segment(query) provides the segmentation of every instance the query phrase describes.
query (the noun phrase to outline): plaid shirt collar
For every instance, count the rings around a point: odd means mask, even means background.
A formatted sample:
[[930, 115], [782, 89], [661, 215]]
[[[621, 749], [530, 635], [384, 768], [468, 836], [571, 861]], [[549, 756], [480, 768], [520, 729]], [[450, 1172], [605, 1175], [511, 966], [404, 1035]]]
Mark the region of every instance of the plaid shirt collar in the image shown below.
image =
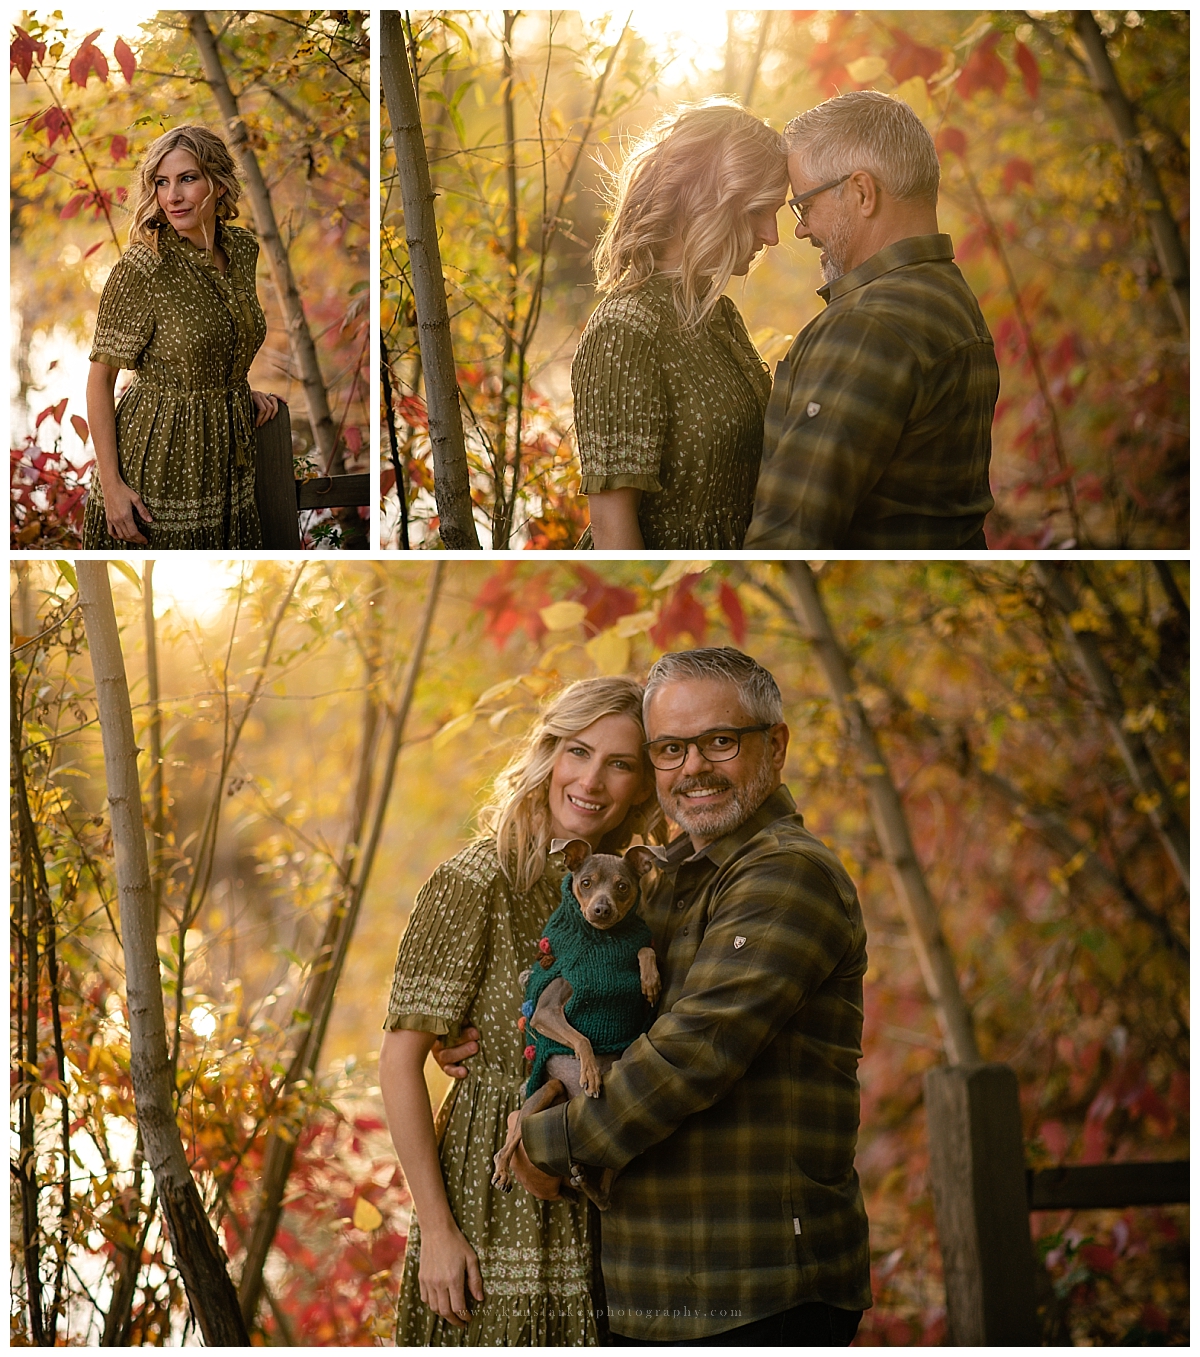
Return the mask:
[[742, 824], [698, 852], [692, 850], [690, 835], [685, 833], [667, 846], [667, 871], [675, 871], [686, 862], [696, 862], [706, 858], [718, 867], [724, 866], [753, 838], [770, 824], [782, 817], [796, 813], [796, 804], [788, 788], [781, 783]]
[[914, 264], [927, 262], [952, 261], [954, 257], [951, 237], [945, 233], [905, 238], [883, 248], [854, 269], [817, 290], [818, 295], [828, 303], [896, 269]]

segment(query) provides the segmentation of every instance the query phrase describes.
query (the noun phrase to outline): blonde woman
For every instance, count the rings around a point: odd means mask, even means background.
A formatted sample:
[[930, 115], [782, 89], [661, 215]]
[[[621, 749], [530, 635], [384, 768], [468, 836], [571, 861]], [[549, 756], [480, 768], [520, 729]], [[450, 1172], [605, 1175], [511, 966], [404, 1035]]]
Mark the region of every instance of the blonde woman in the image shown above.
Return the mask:
[[[250, 232], [228, 224], [238, 213], [239, 184], [231, 155], [221, 138], [202, 126], [181, 125], [160, 136], [148, 148], [138, 168], [129, 246], [106, 281], [99, 307], [87, 387], [87, 409], [97, 464], [84, 522], [84, 549], [215, 549], [260, 547], [261, 536], [254, 495], [254, 427], [276, 416], [277, 397], [251, 391], [245, 377], [267, 331], [255, 290], [258, 243]], [[115, 381], [120, 368], [135, 370], [137, 377], [114, 405]]]
[[629, 154], [616, 176], [610, 218], [595, 252], [596, 283], [603, 299], [586, 327], [572, 367], [576, 433], [592, 527], [580, 545], [619, 549], [739, 549], [750, 521], [771, 379], [733, 302], [722, 293], [732, 278], [746, 275], [761, 249], [779, 243], [775, 217], [787, 198], [787, 162], [780, 135], [729, 98], [680, 108], [662, 120]]
[[[559, 902], [563, 869], [548, 858], [552, 838], [584, 838], [596, 848], [618, 851], [634, 833], [650, 834], [660, 820], [653, 779], [642, 750], [641, 684], [625, 678], [600, 678], [574, 683], [545, 706], [517, 754], [497, 779], [494, 799], [480, 818], [486, 834], [438, 868], [420, 892], [399, 948], [380, 1056], [380, 1083], [388, 1124], [413, 1200], [416, 1215], [410, 1229], [397, 1322], [398, 1345], [576, 1346], [597, 1344], [592, 1281], [598, 1266], [589, 1238], [585, 1202], [539, 1201], [524, 1190], [506, 1194], [492, 1187], [493, 1157], [505, 1141], [508, 1115], [520, 1106], [526, 1040], [516, 1026], [524, 991], [518, 974], [536, 960], [544, 924]], [[439, 1036], [455, 1042], [465, 1028], [476, 1028], [478, 1052], [438, 1113], [439, 1141], [423, 1071], [426, 1059]]]

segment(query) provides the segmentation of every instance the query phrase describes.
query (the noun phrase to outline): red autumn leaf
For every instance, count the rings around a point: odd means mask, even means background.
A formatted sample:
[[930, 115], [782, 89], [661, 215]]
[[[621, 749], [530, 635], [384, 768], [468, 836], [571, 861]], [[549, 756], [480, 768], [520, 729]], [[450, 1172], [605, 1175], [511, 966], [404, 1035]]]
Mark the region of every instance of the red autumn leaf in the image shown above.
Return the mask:
[[78, 415], [71, 415], [71, 422], [72, 426], [82, 442], [86, 444], [89, 437], [89, 428], [87, 423], [83, 418]]
[[60, 219], [70, 219], [76, 216], [83, 206], [92, 195], [85, 193], [80, 193], [72, 197], [60, 212]]
[[48, 109], [35, 125], [39, 125], [47, 131], [49, 145], [53, 146], [54, 142], [60, 137], [66, 142], [70, 136], [71, 120], [69, 113], [64, 109], [55, 106]]
[[428, 430], [428, 415], [425, 404], [422, 398], [416, 395], [407, 395], [402, 397], [397, 404], [397, 412], [402, 420], [411, 428], [424, 430]]
[[128, 154], [128, 142], [125, 136], [119, 134], [113, 136], [110, 145], [110, 150], [114, 161], [124, 160]]
[[57, 152], [44, 161], [37, 160], [38, 168], [34, 176], [36, 178], [48, 173], [53, 166], [57, 159]]
[[1041, 79], [1040, 70], [1036, 58], [1030, 49], [1023, 43], [1018, 40], [1016, 44], [1016, 59], [1018, 67], [1021, 72], [1027, 93], [1031, 99], [1035, 100], [1039, 97]]
[[890, 28], [896, 44], [888, 55], [888, 68], [897, 83], [902, 83], [912, 77], [918, 75], [926, 79], [932, 77], [944, 65], [941, 50], [917, 43], [909, 34], [898, 28]]
[[687, 575], [678, 583], [663, 608], [658, 622], [650, 631], [651, 638], [660, 649], [666, 650], [676, 637], [689, 633], [697, 645], [702, 645], [706, 635], [707, 619], [703, 606], [692, 593], [699, 576]]
[[133, 53], [122, 37], [118, 37], [114, 46], [114, 56], [125, 78], [127, 85], [131, 84], [136, 67], [136, 59]]
[[571, 594], [571, 598], [584, 604], [589, 609], [584, 620], [589, 631], [594, 634], [611, 627], [620, 617], [636, 612], [638, 600], [635, 592], [627, 588], [609, 585], [587, 566], [576, 566], [575, 573], [582, 586]]
[[45, 43], [34, 39], [24, 30], [18, 26], [14, 26], [17, 34], [10, 47], [10, 71], [15, 67], [21, 75], [23, 81], [27, 82], [32, 66], [33, 57], [36, 51], [39, 62], [45, 58], [47, 48]]
[[981, 89], [990, 89], [997, 94], [1001, 94], [1008, 80], [1008, 70], [995, 50], [1001, 35], [993, 31], [976, 48], [962, 70], [956, 86], [957, 91], [963, 99], [968, 99]]
[[1080, 1255], [1092, 1271], [1103, 1274], [1109, 1274], [1115, 1265], [1117, 1256], [1112, 1248], [1095, 1244], [1084, 1244], [1080, 1249]]
[[39, 428], [45, 419], [51, 418], [60, 425], [68, 402], [68, 398], [64, 398], [55, 405], [47, 407], [36, 416], [35, 429]]
[[943, 154], [954, 154], [961, 157], [965, 156], [967, 145], [965, 134], [959, 128], [951, 126], [940, 130], [936, 139], [936, 149]]
[[83, 259], [86, 259], [103, 247], [106, 242], [105, 240], [101, 240], [87, 250], [83, 256]]
[[69, 64], [69, 79], [79, 87], [84, 88], [94, 69], [103, 82], [107, 80], [108, 66], [103, 56], [93, 45], [95, 39], [102, 30], [96, 30], [87, 36]]
[[356, 454], [360, 452], [363, 446], [362, 431], [356, 426], [349, 426], [344, 431], [344, 436], [347, 448], [351, 453]]
[[737, 591], [726, 581], [722, 581], [719, 593], [719, 601], [728, 621], [731, 633], [738, 646], [743, 645], [747, 634], [747, 626], [744, 611]]
[[1033, 186], [1033, 166], [1027, 161], [1017, 156], [1009, 159], [1004, 168], [1003, 175], [1004, 193], [1011, 194], [1019, 181]]

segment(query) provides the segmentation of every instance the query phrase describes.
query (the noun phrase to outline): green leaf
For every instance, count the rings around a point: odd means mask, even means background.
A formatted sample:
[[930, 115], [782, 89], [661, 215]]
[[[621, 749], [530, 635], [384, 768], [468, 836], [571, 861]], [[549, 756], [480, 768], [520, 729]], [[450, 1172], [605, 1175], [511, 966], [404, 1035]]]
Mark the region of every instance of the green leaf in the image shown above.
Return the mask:
[[67, 560], [57, 560], [55, 563], [60, 575], [70, 586], [74, 590], [78, 591], [77, 575], [73, 563]]
[[130, 563], [124, 560], [116, 559], [110, 563], [133, 583], [140, 593], [142, 588], [142, 582], [141, 578]]

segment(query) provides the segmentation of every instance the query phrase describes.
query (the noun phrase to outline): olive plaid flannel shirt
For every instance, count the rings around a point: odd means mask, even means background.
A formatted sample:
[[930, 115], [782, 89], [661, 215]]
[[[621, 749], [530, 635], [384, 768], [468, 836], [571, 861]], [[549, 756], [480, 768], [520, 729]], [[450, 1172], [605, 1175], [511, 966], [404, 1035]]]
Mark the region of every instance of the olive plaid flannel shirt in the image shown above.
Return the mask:
[[993, 342], [978, 304], [954, 261], [950, 236], [930, 235], [899, 240], [819, 291], [828, 308], [801, 331], [777, 369], [765, 421], [764, 446], [753, 517], [743, 546], [748, 550], [813, 548], [932, 549], [985, 548], [982, 523], [994, 503], [989, 486], [992, 420], [1000, 387]]
[[572, 1161], [621, 1169], [601, 1231], [609, 1323], [618, 1334], [655, 1340], [698, 1339], [816, 1300], [853, 1311], [870, 1306], [867, 1222], [854, 1162], [858, 1125], [865, 931], [855, 888], [833, 852], [805, 829], [788, 789], [780, 786], [740, 828], [694, 855], [686, 835], [670, 845], [670, 862], [642, 912], [653, 933], [664, 985], [658, 1018], [607, 1073], [599, 1101], [583, 1097], [527, 1119], [523, 1139], [531, 1160], [550, 1172], [566, 1174]]

